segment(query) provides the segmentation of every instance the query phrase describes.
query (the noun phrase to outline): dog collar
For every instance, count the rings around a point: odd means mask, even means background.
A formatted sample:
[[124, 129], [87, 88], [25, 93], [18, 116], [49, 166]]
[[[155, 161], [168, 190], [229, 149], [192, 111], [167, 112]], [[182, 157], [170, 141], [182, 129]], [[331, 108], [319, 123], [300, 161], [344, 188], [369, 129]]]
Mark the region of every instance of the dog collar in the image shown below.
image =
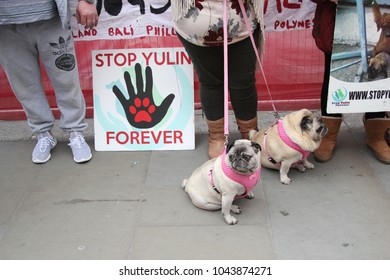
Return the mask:
[[223, 151], [221, 159], [221, 163], [222, 169], [225, 175], [230, 179], [242, 185], [246, 190], [244, 194], [237, 197], [244, 197], [257, 185], [259, 177], [260, 177], [261, 165], [259, 165], [259, 168], [254, 172], [250, 174], [242, 174], [238, 173], [233, 169], [231, 167], [227, 166], [225, 161], [226, 155], [226, 147]]
[[302, 160], [304, 160], [310, 155], [310, 151], [306, 151], [304, 150], [290, 139], [290, 138], [286, 133], [283, 126], [282, 120], [278, 120], [278, 131], [279, 135], [285, 144], [294, 149], [302, 154]]

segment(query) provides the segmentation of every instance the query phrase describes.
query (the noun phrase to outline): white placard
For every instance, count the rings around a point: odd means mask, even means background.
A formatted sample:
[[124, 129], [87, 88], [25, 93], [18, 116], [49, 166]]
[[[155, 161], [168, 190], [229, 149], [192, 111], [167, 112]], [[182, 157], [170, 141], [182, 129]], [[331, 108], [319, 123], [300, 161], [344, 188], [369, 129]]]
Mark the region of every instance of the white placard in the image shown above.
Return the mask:
[[99, 151], [150, 150], [175, 150], [194, 149], [194, 101], [193, 66], [184, 48], [151, 48], [147, 49], [97, 50], [93, 51], [92, 56], [95, 138], [95, 149]]

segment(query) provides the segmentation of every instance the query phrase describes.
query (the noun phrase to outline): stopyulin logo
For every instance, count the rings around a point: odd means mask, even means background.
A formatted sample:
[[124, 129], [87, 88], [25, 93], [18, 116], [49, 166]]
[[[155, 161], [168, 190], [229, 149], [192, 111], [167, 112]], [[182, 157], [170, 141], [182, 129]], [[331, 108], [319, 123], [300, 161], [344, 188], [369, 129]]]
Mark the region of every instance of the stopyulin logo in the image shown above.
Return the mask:
[[332, 93], [332, 97], [333, 101], [338, 102], [342, 102], [347, 98], [348, 94], [348, 90], [345, 88], [339, 88]]
[[143, 81], [141, 67], [139, 63], [135, 64], [136, 80], [136, 84], [138, 92], [136, 94], [129, 72], [124, 72], [124, 78], [126, 83], [129, 99], [127, 99], [120, 89], [115, 84], [112, 89], [112, 90], [122, 105], [129, 123], [134, 127], [142, 129], [147, 128], [151, 128], [160, 123], [167, 113], [168, 110], [174, 99], [175, 95], [171, 93], [165, 98], [158, 107], [154, 102], [152, 91], [153, 85], [152, 70], [148, 65], [146, 68], [146, 82], [145, 91], [143, 88]]

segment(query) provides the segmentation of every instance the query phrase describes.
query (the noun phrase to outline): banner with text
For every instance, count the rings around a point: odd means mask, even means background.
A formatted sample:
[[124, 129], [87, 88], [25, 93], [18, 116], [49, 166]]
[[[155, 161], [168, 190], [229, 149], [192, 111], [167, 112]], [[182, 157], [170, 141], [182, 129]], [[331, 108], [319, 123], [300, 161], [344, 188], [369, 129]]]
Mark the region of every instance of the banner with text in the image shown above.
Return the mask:
[[[176, 34], [172, 26], [171, 15], [171, 5], [170, 0], [140, 0], [136, 1], [106, 0], [97, 0], [97, 7], [99, 14], [99, 23], [97, 27], [91, 30], [87, 30], [82, 26], [78, 25], [75, 16], [72, 17], [71, 24], [73, 37], [77, 40], [123, 39], [130, 39], [145, 36], [174, 36]], [[309, 0], [265, 0], [264, 7], [266, 31], [282, 31], [312, 28], [312, 21], [314, 13], [315, 4]], [[70, 8], [75, 12], [75, 5]]]
[[[358, 25], [358, 14], [356, 10], [360, 8], [339, 2], [336, 18], [335, 34], [330, 78], [328, 96], [327, 111], [330, 113], [352, 113], [373, 112], [390, 111], [390, 55], [384, 41], [386, 36], [382, 34], [384, 30], [382, 25], [385, 21], [385, 16], [389, 15], [390, 9], [383, 6], [379, 7], [376, 3], [374, 6], [365, 8], [366, 24], [365, 26]], [[342, 41], [342, 36], [345, 36], [345, 32], [359, 34], [366, 33], [358, 28], [373, 30], [378, 30], [376, 46], [370, 46], [359, 38], [360, 41], [351, 46], [336, 43]], [[352, 25], [346, 30], [345, 21], [351, 22], [351, 19], [355, 21], [357, 25]], [[364, 66], [364, 53], [367, 54], [367, 62]], [[390, 5], [390, 0], [384, 0], [386, 5]]]
[[193, 66], [184, 48], [154, 48], [152, 49], [110, 50], [97, 50], [92, 52], [95, 142], [95, 149], [99, 151], [152, 150], [177, 150], [194, 149], [195, 145], [194, 134], [194, 105]]

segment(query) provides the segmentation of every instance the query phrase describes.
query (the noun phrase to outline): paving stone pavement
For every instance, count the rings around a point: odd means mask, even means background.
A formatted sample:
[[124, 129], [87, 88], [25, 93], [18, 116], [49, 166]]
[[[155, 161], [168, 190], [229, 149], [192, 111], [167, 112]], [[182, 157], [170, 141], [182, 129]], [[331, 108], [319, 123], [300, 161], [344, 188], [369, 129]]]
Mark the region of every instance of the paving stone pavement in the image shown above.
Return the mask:
[[[390, 259], [390, 179], [389, 166], [378, 162], [364, 144], [364, 128], [359, 114], [347, 114], [342, 125], [334, 158], [326, 164], [316, 163], [311, 154], [309, 158], [315, 165], [315, 169], [302, 173], [295, 170], [290, 171], [292, 182], [290, 186], [281, 185], [277, 171], [263, 168], [259, 182], [254, 192], [256, 196], [254, 200], [238, 200], [243, 212], [238, 216], [239, 224], [232, 226], [227, 225], [219, 211], [211, 212], [196, 208], [181, 187], [182, 179], [189, 176], [193, 170], [207, 160], [207, 130], [201, 114], [197, 111], [195, 120], [196, 150], [180, 151], [103, 152], [93, 151], [93, 159], [87, 164], [77, 164], [73, 162], [66, 136], [57, 128], [53, 131], [60, 141], [46, 164], [36, 165], [31, 162], [31, 153], [35, 143], [25, 121], [0, 121], [0, 237], [0, 259], [76, 259], [150, 260], [201, 259], [267, 259], [271, 260], [318, 259]], [[271, 124], [274, 120], [271, 112], [259, 112], [259, 127]], [[230, 115], [230, 139], [238, 138], [234, 117]], [[86, 133], [86, 138], [93, 148], [93, 120], [88, 119], [90, 125]]]

